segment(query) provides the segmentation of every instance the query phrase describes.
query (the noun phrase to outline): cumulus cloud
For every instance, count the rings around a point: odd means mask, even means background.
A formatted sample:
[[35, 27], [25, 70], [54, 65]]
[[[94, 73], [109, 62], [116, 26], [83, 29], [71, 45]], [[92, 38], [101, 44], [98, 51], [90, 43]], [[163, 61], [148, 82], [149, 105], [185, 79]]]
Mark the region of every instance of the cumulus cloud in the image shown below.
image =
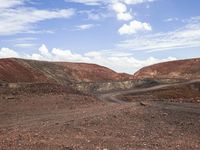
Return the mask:
[[114, 11], [116, 11], [118, 13], [123, 13], [127, 11], [127, 8], [125, 4], [118, 2], [119, 3], [114, 3], [112, 7]]
[[139, 31], [151, 31], [152, 29], [151, 25], [147, 23], [143, 23], [135, 20], [133, 22], [132, 20], [129, 24], [125, 24], [118, 30], [121, 35], [126, 34], [134, 34], [138, 32]]
[[102, 65], [112, 69], [118, 72], [124, 72], [132, 74], [139, 69], [145, 66], [151, 65], [156, 63], [168, 61], [175, 60], [177, 59], [174, 57], [170, 57], [163, 59], [158, 59], [153, 57], [149, 57], [149, 58], [143, 60], [137, 59], [131, 54], [130, 53], [126, 53], [113, 51], [109, 52], [110, 51], [103, 51], [101, 52], [97, 51], [93, 51], [85, 54], [86, 57], [89, 57], [89, 63], [94, 63]]
[[16, 57], [32, 59], [38, 60], [59, 61], [81, 62], [93, 63], [105, 66], [110, 68], [118, 72], [125, 72], [133, 74], [136, 71], [142, 67], [156, 63], [165, 61], [174, 60], [177, 58], [171, 57], [169, 57], [165, 59], [157, 59], [153, 57], [150, 57], [144, 60], [140, 60], [135, 58], [132, 54], [128, 53], [119, 52], [113, 51], [91, 51], [84, 54], [81, 54], [75, 53], [70, 50], [64, 50], [56, 48], [53, 48], [50, 52], [47, 47], [43, 44], [36, 53], [30, 54], [21, 54], [15, 51], [8, 48], [4, 48], [0, 49], [0, 58]]
[[129, 13], [120, 13], [118, 14], [117, 15], [117, 19], [119, 20], [123, 20], [127, 21], [132, 19], [132, 15]]
[[135, 50], [143, 50], [149, 52], [159, 51], [163, 51], [173, 49], [184, 48], [199, 47], [200, 45], [200, 17], [198, 18], [192, 18], [187, 21], [188, 23], [182, 27], [181, 27], [176, 30], [168, 32], [161, 33], [157, 33], [151, 34], [146, 35], [135, 38], [130, 38], [127, 40], [122, 41], [118, 44], [117, 45], [119, 48]]
[[[105, 7], [106, 7], [112, 10], [116, 13], [116, 16], [118, 20], [122, 20], [127, 21], [133, 19], [133, 17], [130, 11], [128, 11], [128, 7], [131, 5], [134, 5], [148, 2], [152, 2], [155, 0], [65, 0], [66, 2], [81, 3], [79, 4], [90, 5], [103, 5], [105, 9]], [[97, 14], [91, 14], [89, 18], [96, 19], [96, 20], [99, 19], [100, 16], [102, 16], [101, 12], [100, 15], [96, 13]], [[105, 16], [104, 14], [103, 16]]]
[[20, 57], [20, 55], [17, 55], [19, 54], [15, 51], [8, 48], [1, 48], [0, 51], [0, 58], [5, 58], [16, 57]]
[[130, 12], [127, 12], [127, 6], [125, 4], [118, 2], [119, 3], [115, 3], [112, 5], [112, 9], [116, 12], [117, 16], [117, 19], [120, 20], [125, 20], [125, 21], [133, 19], [132, 18], [132, 14], [131, 16]]
[[52, 53], [54, 56], [52, 59], [56, 61], [56, 60], [59, 61], [61, 60], [64, 61], [68, 60], [66, 61], [79, 62], [88, 62], [89, 60], [88, 58], [76, 53], [72, 53], [71, 50], [62, 50], [57, 48], [53, 48], [52, 51]]
[[49, 52], [46, 46], [47, 45], [41, 44], [43, 45], [39, 48], [39, 52], [43, 55], [45, 55], [49, 54]]
[[[0, 30], [0, 35], [11, 35], [19, 33], [52, 33], [52, 31], [37, 31], [36, 27], [35, 25], [39, 22], [51, 19], [62, 18], [69, 18], [75, 14], [75, 10], [73, 9], [67, 9], [49, 10], [33, 8], [29, 7], [25, 4], [30, 1], [22, 0], [0, 0], [0, 25], [1, 23]], [[133, 17], [130, 11], [127, 10], [128, 5], [134, 5], [140, 3], [148, 2], [153, 0], [64, 0], [67, 2], [81, 3], [87, 5], [103, 5], [109, 8], [112, 6], [118, 20], [125, 20], [123, 21], [131, 20]], [[99, 20], [97, 19], [101, 18], [105, 18], [107, 14], [105, 15], [104, 13], [100, 12], [99, 13], [95, 12], [96, 13], [88, 13], [88, 18]], [[85, 27], [86, 28], [89, 26]]]

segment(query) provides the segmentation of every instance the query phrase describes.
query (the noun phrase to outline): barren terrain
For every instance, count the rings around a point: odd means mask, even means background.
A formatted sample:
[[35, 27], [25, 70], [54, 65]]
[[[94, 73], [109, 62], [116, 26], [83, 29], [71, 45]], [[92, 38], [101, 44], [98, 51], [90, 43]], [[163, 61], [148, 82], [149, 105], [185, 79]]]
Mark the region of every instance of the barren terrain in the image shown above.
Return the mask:
[[200, 78], [200, 73], [199, 75], [200, 67], [200, 58], [196, 58], [192, 59], [189, 59], [173, 61], [168, 62], [160, 63], [145, 67], [141, 69], [134, 74], [134, 78], [137, 79], [151, 78], [154, 79], [168, 79], [166, 78], [173, 79], [192, 79], [196, 79]]
[[11, 58], [7, 59], [0, 59], [0, 83], [2, 82], [17, 83], [15, 82], [26, 83], [55, 83], [68, 85], [69, 84], [80, 82], [95, 82], [116, 81], [129, 80], [133, 78], [133, 76], [126, 74], [118, 73], [108, 68], [94, 64], [81, 63], [59, 62], [36, 61], [32, 60], [18, 59], [14, 58]]
[[[87, 95], [82, 95], [71, 93], [66, 94], [60, 93], [49, 95], [31, 95], [31, 97], [24, 94], [16, 95], [10, 99], [8, 98], [1, 98], [0, 113], [1, 118], [0, 123], [0, 130], [1, 134], [0, 139], [0, 145], [1, 149], [92, 149], [176, 149], [186, 150], [191, 149], [199, 149], [200, 145], [199, 137], [200, 133], [199, 127], [200, 125], [200, 105], [191, 103], [175, 103], [161, 100], [153, 101], [148, 99], [149, 96], [144, 96], [138, 102], [138, 99], [127, 102], [117, 98], [120, 95], [131, 93], [134, 95], [143, 95], [143, 93], [152, 91], [156, 92], [163, 88], [174, 88], [175, 85], [168, 85], [166, 86], [159, 86], [151, 88], [139, 89], [133, 89], [132, 91], [114, 92], [101, 95], [97, 98]], [[183, 85], [191, 84], [190, 82]], [[112, 101], [112, 99], [116, 100], [118, 101]]]
[[[192, 149], [196, 150], [200, 149], [200, 132], [199, 128], [200, 124], [200, 79], [184, 79], [178, 80], [166, 79], [165, 82], [157, 80], [148, 79], [135, 82], [130, 81], [132, 75], [128, 75], [127, 82], [122, 79], [118, 79], [125, 75], [114, 73], [117, 77], [112, 82], [108, 76], [111, 70], [104, 68], [102, 73], [101, 67], [97, 66], [97, 70], [93, 72], [91, 68], [87, 69], [83, 69], [84, 74], [80, 74], [75, 71], [81, 70], [83, 64], [78, 64], [71, 66], [64, 63], [58, 64], [54, 63], [27, 61], [21, 60], [18, 64], [14, 65], [13, 61], [19, 61], [15, 59], [8, 60], [4, 60], [0, 65], [0, 145], [0, 149], [5, 150], [11, 150], [15, 149], [20, 150], [29, 149], [36, 150], [40, 149], [81, 150], [149, 150], [171, 149], [184, 150]], [[90, 91], [78, 91], [78, 89], [70, 85], [74, 82], [81, 82], [90, 83]], [[104, 92], [94, 92], [93, 88], [97, 88], [97, 81], [101, 89], [105, 87]], [[74, 74], [69, 74], [59, 65], [72, 69]], [[102, 76], [98, 77], [90, 77], [94, 72], [97, 76], [99, 68]], [[16, 77], [12, 76], [13, 71], [17, 73]], [[10, 68], [10, 73], [6, 68]], [[87, 76], [89, 70], [89, 75]]]

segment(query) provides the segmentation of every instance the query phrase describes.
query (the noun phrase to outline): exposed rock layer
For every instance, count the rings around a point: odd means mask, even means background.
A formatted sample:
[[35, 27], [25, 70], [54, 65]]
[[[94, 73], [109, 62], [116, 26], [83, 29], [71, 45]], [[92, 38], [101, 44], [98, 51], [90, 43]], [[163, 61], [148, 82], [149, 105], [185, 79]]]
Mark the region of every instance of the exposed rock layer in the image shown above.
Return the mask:
[[0, 82], [13, 83], [55, 83], [67, 85], [71, 83], [86, 82], [98, 82], [117, 81], [131, 80], [134, 76], [126, 74], [122, 74], [115, 72], [112, 70], [105, 67], [93, 64], [80, 63], [58, 62], [35, 61], [34, 60], [14, 59], [1, 59], [0, 62]]
[[137, 72], [134, 74], [134, 78], [137, 79], [151, 78], [152, 79], [199, 79], [200, 77], [200, 58], [195, 58], [197, 59], [191, 59], [174, 61], [166, 62], [153, 65], [145, 67], [141, 69]]

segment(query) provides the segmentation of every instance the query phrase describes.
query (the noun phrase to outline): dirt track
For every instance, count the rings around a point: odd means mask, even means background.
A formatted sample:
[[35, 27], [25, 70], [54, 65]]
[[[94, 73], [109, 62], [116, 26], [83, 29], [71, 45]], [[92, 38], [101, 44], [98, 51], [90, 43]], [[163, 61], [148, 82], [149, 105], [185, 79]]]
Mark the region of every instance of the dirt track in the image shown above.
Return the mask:
[[117, 91], [104, 94], [98, 95], [99, 99], [101, 99], [103, 101], [109, 101], [119, 103], [125, 103], [124, 101], [119, 99], [119, 98], [116, 97], [118, 96], [128, 94], [130, 93], [133, 94], [141, 93], [141, 96], [143, 92], [153, 91], [156, 90], [168, 87], [173, 87], [182, 85], [186, 85], [192, 83], [200, 82], [200, 79], [195, 79], [197, 80], [193, 80], [181, 83], [168, 84], [155, 86], [147, 88], [135, 89], [128, 90], [122, 91]]
[[[32, 98], [26, 97], [20, 97], [5, 103], [1, 104], [0, 115], [1, 118], [0, 123], [0, 149], [84, 149], [101, 149], [99, 150], [108, 149], [130, 150], [139, 149], [178, 149], [182, 150], [195, 149], [200, 149], [200, 132], [199, 128], [200, 124], [200, 105], [189, 103], [175, 103], [159, 101], [147, 101], [144, 99], [128, 103], [117, 98], [119, 95], [131, 93], [141, 93], [171, 86], [176, 86], [179, 84], [174, 84], [172, 85], [165, 85], [153, 87], [145, 89], [141, 89], [109, 93], [101, 95], [99, 99], [104, 101], [85, 100], [84, 103], [81, 97], [76, 97], [76, 102], [71, 103], [72, 98], [66, 95], [57, 96], [41, 97], [33, 96]], [[44, 104], [51, 104], [44, 107], [39, 103], [40, 101]], [[26, 100], [31, 101], [28, 103], [19, 103], [20, 100], [26, 102]], [[26, 107], [30, 106], [31, 102], [32, 109], [25, 109]], [[191, 81], [183, 84], [193, 83], [198, 81]], [[51, 107], [58, 104], [58, 108]], [[18, 105], [23, 105], [23, 107], [18, 107]]]

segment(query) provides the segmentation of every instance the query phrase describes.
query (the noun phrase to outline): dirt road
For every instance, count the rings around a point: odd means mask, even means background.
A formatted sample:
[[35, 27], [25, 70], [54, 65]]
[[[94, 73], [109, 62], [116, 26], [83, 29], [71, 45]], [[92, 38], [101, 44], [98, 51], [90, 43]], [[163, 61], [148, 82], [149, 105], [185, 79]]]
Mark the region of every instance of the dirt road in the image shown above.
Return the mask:
[[144, 92], [152, 91], [165, 88], [168, 87], [173, 87], [177, 86], [186, 85], [188, 84], [200, 82], [200, 79], [195, 79], [197, 80], [193, 80], [181, 83], [168, 84], [155, 86], [147, 88], [135, 89], [128, 90], [122, 91], [118, 91], [102, 94], [98, 95], [98, 98], [103, 101], [105, 102], [108, 101], [119, 103], [125, 103], [124, 101], [119, 99], [119, 98], [116, 97], [120, 95], [131, 94], [129, 93], [134, 94], [140, 93], [142, 94]]
[[[114, 92], [103, 94], [99, 96], [100, 101], [96, 100], [91, 100], [90, 96], [84, 99], [83, 96], [70, 96], [65, 95], [57, 96], [46, 96], [40, 97], [36, 96], [28, 97], [21, 97], [0, 103], [0, 149], [41, 149], [86, 150], [136, 150], [144, 150], [168, 149], [172, 150], [176, 149], [181, 150], [185, 150], [192, 149], [196, 150], [200, 149], [200, 132], [199, 128], [200, 124], [200, 105], [189, 103], [176, 103], [161, 101], [147, 101], [145, 98], [139, 101], [125, 102], [118, 98], [119, 95], [134, 93], [136, 94], [168, 87], [182, 85], [190, 83], [199, 82], [200, 80], [197, 80], [179, 84], [164, 85], [148, 88]], [[144, 105], [139, 104], [142, 101]]]

